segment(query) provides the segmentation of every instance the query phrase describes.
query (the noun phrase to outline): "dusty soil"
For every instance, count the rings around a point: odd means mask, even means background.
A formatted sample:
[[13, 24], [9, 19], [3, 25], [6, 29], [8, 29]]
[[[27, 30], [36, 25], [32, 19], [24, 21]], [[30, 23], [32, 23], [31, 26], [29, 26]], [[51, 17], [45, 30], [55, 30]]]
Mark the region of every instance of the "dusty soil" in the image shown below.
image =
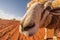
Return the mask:
[[[19, 28], [20, 22], [15, 20], [0, 20], [0, 40], [44, 40], [45, 32], [44, 28], [39, 28], [37, 32], [32, 36], [31, 37], [27, 37], [20, 33], [19, 32]], [[48, 40], [50, 39], [51, 40], [53, 39], [54, 33], [54, 28], [52, 29], [47, 29], [47, 36]], [[58, 40], [60, 40], [60, 31], [58, 31], [57, 36], [58, 36]]]

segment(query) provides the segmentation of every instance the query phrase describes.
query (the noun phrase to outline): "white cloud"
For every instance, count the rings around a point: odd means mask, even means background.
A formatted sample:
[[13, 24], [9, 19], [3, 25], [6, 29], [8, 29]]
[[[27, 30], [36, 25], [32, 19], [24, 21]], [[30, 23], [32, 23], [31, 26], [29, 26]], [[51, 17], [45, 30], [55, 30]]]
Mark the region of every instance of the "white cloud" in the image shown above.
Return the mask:
[[11, 19], [15, 18], [16, 20], [20, 20], [22, 18], [18, 17], [14, 17], [16, 16], [8, 13], [6, 13], [2, 10], [0, 10], [0, 18], [5, 19]]

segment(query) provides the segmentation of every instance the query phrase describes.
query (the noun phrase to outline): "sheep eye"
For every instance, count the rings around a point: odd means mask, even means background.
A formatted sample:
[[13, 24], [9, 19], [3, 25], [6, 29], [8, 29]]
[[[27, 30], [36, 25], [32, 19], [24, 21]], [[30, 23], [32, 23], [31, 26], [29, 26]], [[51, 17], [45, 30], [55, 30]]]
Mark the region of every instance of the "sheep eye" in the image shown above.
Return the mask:
[[35, 25], [35, 23], [28, 25], [23, 29], [26, 31], [34, 27]]

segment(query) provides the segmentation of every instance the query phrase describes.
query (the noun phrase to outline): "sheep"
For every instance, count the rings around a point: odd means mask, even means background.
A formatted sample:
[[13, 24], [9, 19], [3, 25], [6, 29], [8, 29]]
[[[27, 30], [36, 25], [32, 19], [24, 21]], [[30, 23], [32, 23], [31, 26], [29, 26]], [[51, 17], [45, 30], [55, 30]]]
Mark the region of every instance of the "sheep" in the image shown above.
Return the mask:
[[[46, 28], [55, 28], [54, 38], [56, 38], [57, 35], [56, 35], [57, 34], [57, 28], [60, 28], [60, 8], [59, 7], [56, 7], [56, 8], [52, 8], [52, 5], [48, 5], [52, 3], [48, 1], [45, 4], [40, 4], [40, 3], [36, 2], [35, 3], [31, 5], [31, 7], [28, 9], [21, 22], [21, 25], [20, 25], [20, 32], [23, 33], [24, 35], [31, 36], [37, 32], [38, 28], [45, 27], [45, 31], [47, 31]], [[46, 34], [45, 36], [44, 39], [46, 39]], [[52, 2], [53, 3], [53, 2]]]

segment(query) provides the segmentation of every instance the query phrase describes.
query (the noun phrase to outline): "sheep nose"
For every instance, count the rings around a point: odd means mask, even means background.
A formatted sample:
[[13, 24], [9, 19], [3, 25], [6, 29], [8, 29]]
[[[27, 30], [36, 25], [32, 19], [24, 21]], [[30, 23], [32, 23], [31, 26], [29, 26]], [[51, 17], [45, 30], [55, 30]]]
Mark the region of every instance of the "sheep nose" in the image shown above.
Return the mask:
[[23, 27], [22, 31], [27, 31], [35, 26], [35, 23], [28, 25], [25, 27]]

